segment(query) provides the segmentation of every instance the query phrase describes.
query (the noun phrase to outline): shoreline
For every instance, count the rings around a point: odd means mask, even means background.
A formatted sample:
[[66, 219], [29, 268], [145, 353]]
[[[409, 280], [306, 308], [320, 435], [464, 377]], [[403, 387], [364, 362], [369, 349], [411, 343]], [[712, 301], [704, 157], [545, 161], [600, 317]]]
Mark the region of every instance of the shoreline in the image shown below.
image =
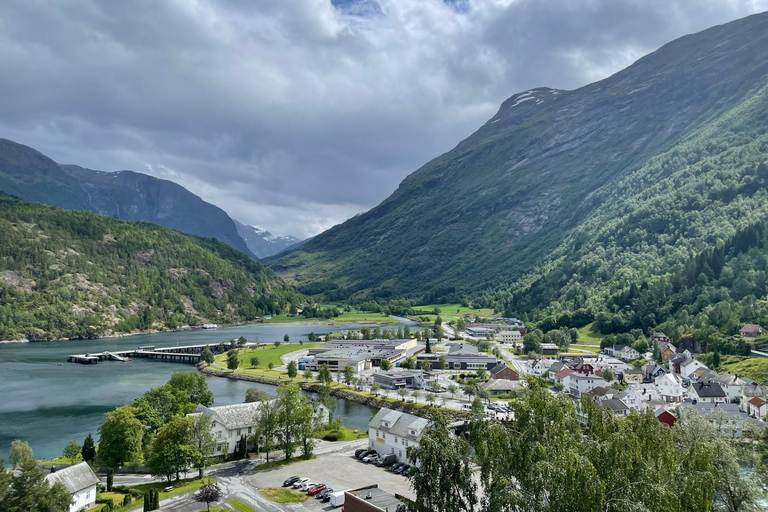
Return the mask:
[[[391, 401], [374, 396], [366, 397], [340, 389], [331, 388], [329, 395], [378, 409], [386, 408], [428, 418], [428, 413], [431, 409], [423, 407], [404, 401]], [[261, 377], [238, 374], [231, 372], [213, 369], [206, 366], [198, 366], [198, 371], [203, 374], [221, 378], [251, 382], [278, 387], [281, 384], [290, 382], [289, 380], [281, 381]], [[455, 421], [469, 419], [469, 414], [462, 411], [438, 408]], [[318, 383], [295, 382], [302, 390], [311, 392], [319, 393], [322, 385]]]

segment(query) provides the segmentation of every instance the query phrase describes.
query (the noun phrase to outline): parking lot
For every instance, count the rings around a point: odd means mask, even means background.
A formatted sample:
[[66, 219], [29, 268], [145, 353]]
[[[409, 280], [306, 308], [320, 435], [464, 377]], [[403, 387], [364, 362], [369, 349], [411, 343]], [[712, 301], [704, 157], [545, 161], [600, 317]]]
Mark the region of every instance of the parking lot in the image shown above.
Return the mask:
[[[365, 446], [365, 443], [346, 444], [343, 449], [319, 454], [316, 459], [294, 463], [288, 466], [258, 472], [246, 477], [247, 484], [256, 489], [280, 487], [285, 480], [292, 476], [308, 477], [315, 483], [325, 483], [336, 491], [348, 490], [375, 484], [387, 492], [401, 494], [409, 497], [413, 496], [408, 479], [371, 464], [364, 463], [354, 458], [354, 449]], [[285, 509], [299, 512], [308, 511], [333, 510], [330, 504], [312, 498], [303, 503], [282, 505]]]

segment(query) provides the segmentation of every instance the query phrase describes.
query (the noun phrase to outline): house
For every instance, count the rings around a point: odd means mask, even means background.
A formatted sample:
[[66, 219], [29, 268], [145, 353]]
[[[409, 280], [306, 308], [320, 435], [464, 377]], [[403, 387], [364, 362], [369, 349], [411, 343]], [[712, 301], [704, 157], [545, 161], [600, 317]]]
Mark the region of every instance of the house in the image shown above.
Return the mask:
[[631, 409], [641, 411], [648, 407], [647, 401], [647, 396], [641, 395], [636, 388], [629, 386], [623, 390], [611, 390], [613, 398], [619, 399]]
[[559, 371], [554, 373], [550, 372], [549, 375], [549, 379], [554, 385], [561, 384], [565, 386], [564, 379], [569, 375], [576, 373], [569, 368], [564, 368]]
[[369, 435], [369, 449], [375, 450], [382, 456], [392, 453], [396, 455], [398, 461], [407, 461], [407, 455], [406, 451], [409, 446], [418, 446], [423, 430], [431, 423], [427, 419], [406, 413], [386, 408], [382, 408], [371, 420], [368, 427]]
[[210, 407], [198, 404], [193, 413], [187, 415], [194, 417], [204, 415], [210, 419], [212, 433], [216, 446], [214, 456], [225, 456], [234, 452], [243, 434], [247, 437], [254, 433], [260, 418], [260, 409], [263, 402], [251, 402], [224, 406]]
[[594, 375], [583, 375], [575, 372], [569, 374], [563, 378], [563, 385], [573, 397], [578, 397], [583, 393], [588, 392], [596, 387], [606, 385], [606, 381], [601, 377]]
[[595, 373], [596, 369], [596, 365], [588, 361], [582, 357], [575, 357], [567, 362], [567, 366], [571, 369], [580, 374], [585, 375], [591, 375]]
[[678, 403], [683, 401], [683, 397], [684, 391], [681, 378], [678, 375], [670, 373], [665, 373], [657, 378], [655, 381], [655, 386], [663, 401], [669, 403]]
[[670, 339], [663, 333], [661, 332], [657, 332], [653, 334], [652, 338], [657, 344], [666, 343], [670, 343]]
[[759, 325], [755, 324], [746, 324], [741, 328], [739, 332], [741, 336], [749, 340], [753, 340], [756, 338], [765, 334], [765, 330]]
[[424, 389], [424, 374], [422, 370], [416, 370], [397, 369], [384, 372], [378, 372], [373, 375], [373, 382], [386, 389], [397, 389], [405, 387], [419, 389]]
[[607, 347], [604, 351], [606, 354], [621, 359], [629, 361], [635, 360], [640, 358], [639, 352], [631, 347], [626, 345], [615, 345], [612, 347]]
[[673, 358], [677, 352], [677, 350], [675, 346], [668, 342], [663, 342], [658, 345], [661, 356], [662, 362], [666, 362]]
[[522, 388], [521, 384], [517, 381], [502, 379], [490, 379], [490, 380], [483, 382], [478, 385], [478, 388], [482, 389], [488, 392], [490, 396], [494, 397], [509, 393], [513, 391], [516, 391]]
[[490, 337], [492, 338], [496, 336], [497, 332], [495, 329], [483, 327], [467, 327], [465, 331], [468, 336], [475, 338], [486, 338]]
[[518, 330], [509, 330], [507, 331], [501, 331], [499, 334], [499, 342], [503, 344], [523, 342], [523, 337], [522, 333]]
[[693, 380], [692, 375], [698, 370], [702, 368], [708, 368], [704, 364], [694, 358], [690, 358], [683, 362], [679, 366], [679, 374], [684, 377]]
[[335, 349], [326, 351], [316, 355], [314, 361], [306, 366], [308, 368], [316, 371], [324, 364], [328, 366], [331, 371], [336, 372], [344, 371], [347, 366], [351, 366], [357, 374], [371, 365], [369, 353], [353, 348]]
[[554, 371], [550, 369], [556, 364], [562, 364], [559, 362], [557, 362], [551, 359], [541, 358], [543, 359], [531, 359], [527, 361], [526, 366], [527, 373], [533, 375], [540, 376], [548, 371], [551, 373]]
[[75, 512], [88, 509], [95, 505], [97, 486], [100, 480], [90, 467], [85, 461], [45, 475], [45, 480], [51, 485], [58, 483], [62, 484], [71, 495], [72, 499], [69, 508], [69, 512]]
[[644, 382], [654, 382], [660, 376], [668, 372], [667, 368], [654, 362], [655, 363], [650, 363], [643, 368]]
[[421, 353], [417, 355], [417, 364], [421, 365], [425, 360], [429, 363], [433, 369], [439, 368], [440, 362], [440, 357], [444, 357], [447, 369], [456, 370], [474, 370], [481, 369], [490, 370], [498, 364], [498, 360], [495, 357], [484, 354], [480, 354], [477, 348], [471, 345], [462, 343], [449, 345], [449, 353]]
[[745, 381], [737, 375], [730, 374], [730, 373], [721, 375], [714, 372], [708, 371], [703, 378], [699, 378], [698, 381], [703, 382], [715, 382], [719, 384], [725, 392], [729, 402], [740, 399], [742, 388], [746, 385], [746, 381]]
[[739, 407], [743, 412], [747, 412], [747, 404], [749, 400], [755, 397], [759, 397], [765, 400], [768, 395], [768, 386], [761, 386], [754, 382], [753, 383], [742, 386], [740, 399], [739, 403]]
[[667, 410], [663, 408], [658, 408], [655, 413], [658, 421], [667, 425], [670, 427], [674, 426], [677, 420], [675, 416]]
[[623, 382], [628, 384], [631, 383], [635, 383], [639, 384], [643, 382], [643, 371], [638, 369], [626, 369], [621, 373]]
[[516, 371], [511, 369], [504, 363], [499, 363], [489, 371], [491, 379], [505, 379], [513, 381], [519, 381], [519, 375]]
[[546, 356], [549, 355], [557, 355], [559, 350], [559, 346], [553, 343], [542, 343], [541, 346], [541, 353]]
[[629, 416], [630, 409], [621, 399], [613, 398], [601, 400], [598, 403], [602, 408], [611, 411], [614, 415], [621, 416]]
[[400, 498], [396, 495], [387, 492], [379, 488], [377, 483], [366, 487], [345, 491], [344, 506], [343, 510], [346, 512], [396, 512], [402, 509], [404, 505]]
[[719, 384], [715, 382], [709, 383], [699, 382], [692, 385], [689, 390], [689, 398], [697, 402], [708, 403], [727, 403], [727, 397], [725, 392]]
[[747, 403], [747, 414], [752, 417], [759, 418], [764, 418], [768, 413], [768, 402], [764, 399], [760, 397], [752, 397]]

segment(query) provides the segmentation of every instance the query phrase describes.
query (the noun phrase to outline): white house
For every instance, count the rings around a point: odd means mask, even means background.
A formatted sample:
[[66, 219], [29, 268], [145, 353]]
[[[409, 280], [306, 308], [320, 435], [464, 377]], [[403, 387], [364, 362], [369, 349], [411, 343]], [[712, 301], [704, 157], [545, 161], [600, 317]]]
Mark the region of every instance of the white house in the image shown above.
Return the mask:
[[736, 375], [730, 374], [715, 374], [713, 375], [709, 374], [704, 376], [704, 378], [700, 378], [699, 381], [706, 382], [717, 382], [725, 392], [728, 400], [730, 403], [736, 399], [740, 399], [742, 388], [747, 384], [744, 380]]
[[607, 354], [617, 358], [629, 361], [632, 361], [640, 358], [640, 353], [636, 350], [630, 346], [626, 345], [615, 345], [615, 346], [607, 348], [603, 351]]
[[597, 387], [606, 385], [606, 381], [601, 377], [597, 375], [585, 375], [574, 372], [564, 376], [562, 382], [564, 386], [572, 396], [577, 397]]
[[692, 379], [693, 374], [698, 370], [702, 368], [706, 369], [707, 367], [702, 363], [694, 358], [690, 358], [680, 364], [680, 375], [687, 378]]
[[677, 374], [671, 373], [666, 373], [656, 378], [655, 382], [655, 386], [663, 400], [668, 403], [673, 402], [678, 403], [683, 401], [684, 388], [683, 387], [681, 378]]
[[505, 331], [501, 331], [498, 337], [500, 342], [504, 344], [507, 343], [515, 343], [523, 341], [523, 336], [519, 330], [509, 330]]
[[747, 415], [757, 418], [762, 418], [768, 416], [768, 402], [760, 397], [752, 397], [747, 403]]
[[45, 480], [51, 485], [57, 483], [61, 483], [72, 496], [72, 501], [69, 508], [69, 512], [75, 512], [88, 509], [95, 505], [97, 484], [101, 481], [86, 462], [81, 463], [50, 473], [45, 476]]
[[526, 364], [526, 373], [533, 375], [539, 376], [548, 371], [549, 371], [550, 367], [557, 361], [550, 359], [540, 359], [536, 360], [530, 359]]
[[214, 456], [225, 456], [234, 452], [243, 434], [247, 437], [254, 433], [259, 421], [262, 402], [252, 402], [210, 408], [199, 404], [190, 416], [206, 415], [211, 421], [212, 432], [216, 445]]
[[422, 431], [431, 423], [428, 419], [382, 407], [369, 423], [369, 449], [373, 449], [381, 456], [385, 456], [391, 453], [396, 455], [398, 462], [407, 461], [407, 448], [411, 446], [418, 446], [421, 438]]
[[688, 394], [689, 398], [698, 402], [707, 403], [726, 403], [728, 400], [725, 392], [719, 384], [715, 382], [705, 383], [701, 381], [690, 386]]

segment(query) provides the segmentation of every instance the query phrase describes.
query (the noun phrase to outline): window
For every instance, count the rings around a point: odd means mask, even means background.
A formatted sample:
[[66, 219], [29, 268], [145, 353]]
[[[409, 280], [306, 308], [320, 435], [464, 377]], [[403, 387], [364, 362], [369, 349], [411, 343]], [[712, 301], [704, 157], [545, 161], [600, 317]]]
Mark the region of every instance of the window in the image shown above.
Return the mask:
[[220, 440], [221, 436], [221, 431], [217, 431], [217, 438], [219, 438]]
[[218, 446], [217, 447], [217, 452], [221, 452], [222, 448], [220, 445]]
[[237, 436], [240, 437], [241, 435], [241, 431], [239, 428], [237, 431]]
[[248, 434], [252, 434], [252, 427], [248, 427]]

